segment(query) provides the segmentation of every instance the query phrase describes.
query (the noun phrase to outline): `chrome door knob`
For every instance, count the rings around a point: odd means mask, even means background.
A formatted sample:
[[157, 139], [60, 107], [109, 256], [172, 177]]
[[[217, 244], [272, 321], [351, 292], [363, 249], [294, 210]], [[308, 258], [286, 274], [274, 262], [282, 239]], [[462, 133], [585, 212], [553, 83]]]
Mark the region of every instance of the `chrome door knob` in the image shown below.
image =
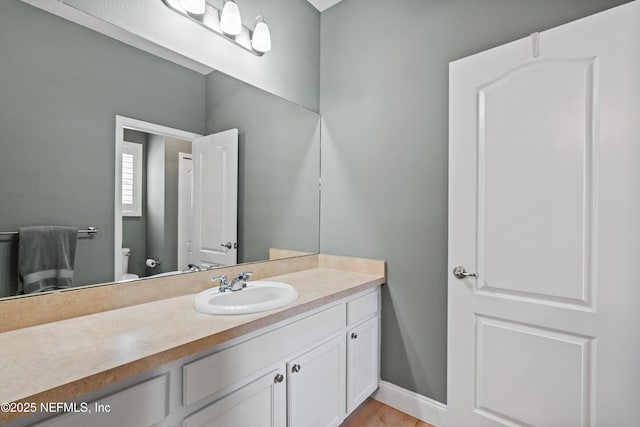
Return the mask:
[[298, 364], [294, 364], [292, 368], [292, 372], [295, 373], [300, 372], [301, 368], [302, 367]]
[[456, 278], [460, 279], [464, 279], [468, 277], [477, 278], [479, 274], [475, 273], [471, 273], [467, 272], [465, 268], [462, 266], [458, 266], [453, 269], [453, 274]]
[[227, 248], [229, 250], [233, 248], [233, 246], [231, 242], [227, 242], [226, 244], [223, 243], [219, 246]]
[[358, 338], [358, 334], [355, 332], [354, 331], [351, 335], [351, 339], [356, 339]]
[[284, 378], [283, 374], [280, 374], [280, 373], [275, 376], [274, 381], [276, 383], [282, 383], [284, 379]]

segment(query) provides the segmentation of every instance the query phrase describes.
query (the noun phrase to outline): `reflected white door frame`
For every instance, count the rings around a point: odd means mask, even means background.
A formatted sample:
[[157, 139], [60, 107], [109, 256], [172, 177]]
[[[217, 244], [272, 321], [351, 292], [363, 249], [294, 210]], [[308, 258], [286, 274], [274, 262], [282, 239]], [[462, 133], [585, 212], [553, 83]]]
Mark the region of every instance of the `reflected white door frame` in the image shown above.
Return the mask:
[[122, 171], [122, 166], [120, 160], [122, 153], [122, 144], [124, 140], [124, 129], [129, 129], [151, 134], [191, 141], [201, 137], [202, 135], [178, 129], [139, 120], [123, 116], [117, 115], [115, 122], [115, 184], [114, 209], [114, 281], [117, 281], [122, 275], [122, 259], [121, 255], [122, 239], [122, 224], [121, 201], [122, 184], [120, 178]]
[[178, 186], [178, 246], [177, 250], [178, 258], [178, 269], [186, 269], [188, 264], [192, 263], [192, 226], [193, 204], [193, 163], [191, 153], [179, 153], [178, 165], [179, 169], [178, 175], [179, 179]]

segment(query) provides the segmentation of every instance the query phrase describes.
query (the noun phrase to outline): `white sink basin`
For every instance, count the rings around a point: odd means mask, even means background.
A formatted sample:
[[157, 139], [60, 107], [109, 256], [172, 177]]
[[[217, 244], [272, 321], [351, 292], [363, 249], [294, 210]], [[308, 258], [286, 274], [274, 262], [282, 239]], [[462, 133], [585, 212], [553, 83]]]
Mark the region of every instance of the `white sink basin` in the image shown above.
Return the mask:
[[248, 282], [244, 289], [237, 291], [222, 293], [218, 292], [218, 287], [207, 290], [196, 295], [194, 302], [194, 307], [196, 311], [207, 314], [220, 314], [225, 315], [244, 314], [261, 312], [271, 310], [285, 306], [297, 300], [299, 296], [298, 290], [289, 285], [284, 283], [268, 281], [255, 281], [253, 282]]

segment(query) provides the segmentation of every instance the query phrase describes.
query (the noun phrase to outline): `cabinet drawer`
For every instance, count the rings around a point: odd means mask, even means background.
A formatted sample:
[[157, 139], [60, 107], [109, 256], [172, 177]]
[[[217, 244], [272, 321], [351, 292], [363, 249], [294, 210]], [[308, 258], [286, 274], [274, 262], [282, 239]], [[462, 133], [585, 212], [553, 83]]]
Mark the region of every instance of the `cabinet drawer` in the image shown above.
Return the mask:
[[234, 386], [265, 369], [295, 352], [335, 333], [343, 330], [346, 318], [345, 304], [338, 305], [235, 346], [205, 357], [183, 366], [183, 406], [188, 406], [208, 397], [216, 395], [221, 395], [232, 390]]
[[378, 297], [379, 291], [377, 288], [373, 292], [369, 293], [347, 303], [347, 318], [348, 326], [354, 325], [360, 321], [365, 319], [373, 315], [378, 312]]
[[[84, 413], [77, 413], [55, 417], [38, 424], [37, 427], [111, 427], [115, 426], [124, 427], [149, 427], [158, 423], [168, 415], [168, 398], [167, 394], [168, 384], [167, 374], [141, 383], [88, 404], [85, 408], [89, 410]], [[79, 402], [77, 407], [80, 411], [82, 407]]]

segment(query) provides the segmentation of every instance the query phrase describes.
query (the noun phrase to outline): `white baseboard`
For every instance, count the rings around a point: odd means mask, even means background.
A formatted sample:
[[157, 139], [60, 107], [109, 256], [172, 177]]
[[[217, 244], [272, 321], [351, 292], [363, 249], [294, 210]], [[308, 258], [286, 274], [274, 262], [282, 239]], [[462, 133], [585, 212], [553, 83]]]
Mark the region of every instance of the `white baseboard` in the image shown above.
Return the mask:
[[373, 398], [387, 405], [399, 410], [436, 427], [445, 427], [447, 423], [447, 406], [439, 402], [385, 381], [381, 381], [379, 389], [373, 396]]

